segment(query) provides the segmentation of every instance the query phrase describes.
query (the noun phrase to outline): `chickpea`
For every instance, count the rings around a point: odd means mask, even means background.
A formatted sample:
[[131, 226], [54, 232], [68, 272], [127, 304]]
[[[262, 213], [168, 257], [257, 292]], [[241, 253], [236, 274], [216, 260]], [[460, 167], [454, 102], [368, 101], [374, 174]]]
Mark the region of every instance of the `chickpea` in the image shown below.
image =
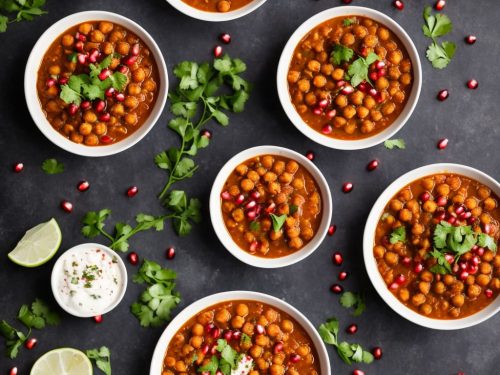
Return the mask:
[[370, 47], [372, 48], [376, 46], [378, 42], [378, 40], [377, 36], [373, 35], [367, 35], [363, 40], [363, 42], [366, 47]]
[[350, 102], [355, 105], [361, 105], [363, 102], [364, 96], [365, 96], [363, 92], [359, 91], [354, 91], [349, 97]]
[[58, 90], [56, 86], [52, 86], [52, 87], [47, 88], [46, 93], [48, 97], [54, 98], [58, 96]]
[[371, 96], [365, 96], [363, 103], [365, 107], [369, 109], [369, 110], [374, 108], [376, 104], [376, 103], [375, 99]]
[[79, 29], [79, 32], [85, 35], [89, 34], [93, 27], [92, 24], [88, 23], [84, 23], [80, 25], [78, 31]]
[[273, 172], [266, 172], [263, 177], [263, 180], [266, 182], [273, 182], [277, 180], [278, 176]]
[[70, 135], [74, 130], [74, 129], [73, 125], [67, 124], [66, 123], [63, 127], [63, 133], [66, 135]]
[[49, 74], [52, 75], [59, 75], [61, 73], [61, 69], [59, 65], [51, 65], [48, 69]]
[[429, 271], [425, 270], [420, 273], [420, 279], [423, 281], [431, 283], [433, 279], [434, 278], [432, 273]]
[[371, 117], [373, 121], [379, 121], [381, 120], [383, 116], [381, 112], [377, 110], [371, 110], [370, 113]]
[[433, 213], [435, 212], [437, 208], [437, 204], [435, 201], [429, 200], [425, 202], [424, 203], [422, 207], [425, 212]]
[[149, 78], [150, 79], [146, 79], [143, 84], [143, 89], [148, 92], [154, 92], [156, 89], [156, 84], [153, 79]]
[[116, 52], [122, 55], [128, 55], [129, 51], [130, 51], [130, 47], [129, 43], [122, 41], [121, 41], [117, 43], [116, 48]]
[[99, 43], [103, 42], [105, 38], [103, 33], [99, 30], [93, 30], [90, 34], [90, 38], [92, 42]]
[[281, 330], [277, 324], [271, 323], [267, 328], [267, 334], [272, 337], [277, 337], [281, 332]]
[[398, 67], [396, 66], [390, 66], [388, 70], [388, 75], [391, 79], [396, 80], [400, 79], [401, 73]]
[[313, 106], [317, 103], [317, 99], [315, 94], [312, 92], [308, 92], [305, 96], [305, 101], [309, 106]]
[[92, 131], [92, 125], [88, 123], [82, 123], [79, 128], [79, 133], [82, 135], [89, 135]]
[[66, 34], [62, 37], [61, 42], [61, 44], [65, 47], [70, 47], [73, 45], [74, 41], [74, 37], [70, 34]]
[[271, 323], [273, 323], [278, 320], [279, 316], [279, 314], [276, 310], [269, 308], [264, 313], [264, 317]]
[[385, 248], [383, 246], [379, 245], [378, 245], [374, 247], [374, 254], [375, 258], [380, 259], [384, 256], [385, 252]]
[[449, 286], [453, 284], [455, 281], [455, 277], [449, 274], [445, 274], [447, 275], [444, 275], [443, 280], [444, 284]]
[[252, 182], [256, 182], [259, 181], [260, 177], [260, 175], [255, 171], [253, 170], [249, 170], [247, 174], [248, 180], [249, 178]]
[[175, 367], [176, 371], [183, 372], [187, 371], [187, 369], [186, 364], [182, 361], [177, 361], [175, 365]]
[[335, 99], [335, 104], [339, 107], [343, 108], [343, 107], [347, 106], [348, 102], [348, 98], [344, 95], [338, 95]]
[[[414, 223], [412, 227], [412, 234], [419, 235], [423, 233], [424, 233], [425, 229], [424, 225], [423, 225], [419, 223]], [[418, 209], [418, 206], [417, 207]]]
[[220, 12], [227, 12], [230, 10], [231, 6], [231, 5], [230, 1], [226, 0], [220, 0], [217, 4], [217, 10]]
[[283, 365], [279, 364], [272, 364], [270, 368], [270, 375], [283, 375], [285, 371], [285, 369]]
[[321, 88], [325, 86], [327, 82], [327, 79], [322, 75], [318, 75], [314, 77], [313, 82], [313, 83], [315, 87]]
[[274, 172], [279, 175], [282, 174], [285, 169], [286, 164], [284, 163], [286, 162], [282, 161], [279, 160], [275, 162], [272, 169], [273, 169]]
[[268, 183], [267, 188], [270, 193], [275, 195], [280, 193], [281, 189], [281, 185], [277, 182], [270, 182], [272, 183]]
[[89, 146], [94, 146], [98, 144], [99, 144], [99, 138], [94, 134], [89, 134], [85, 136], [84, 143]]
[[432, 306], [426, 303], [425, 303], [420, 306], [420, 311], [425, 315], [429, 315], [432, 311]]
[[193, 336], [190, 340], [189, 342], [192, 347], [196, 349], [198, 349], [202, 346], [203, 342], [203, 337], [201, 336]]
[[236, 316], [231, 319], [231, 326], [235, 329], [240, 329], [243, 327], [245, 320], [243, 317], [239, 316]]
[[412, 304], [415, 306], [419, 306], [425, 303], [426, 299], [425, 295], [421, 294], [423, 293], [417, 293], [419, 294], [415, 294], [411, 299]]
[[366, 27], [360, 25], [356, 25], [353, 27], [353, 31], [356, 37], [360, 38], [358, 39], [362, 39], [368, 34], [368, 30], [366, 28]]
[[263, 347], [262, 347], [258, 345], [253, 345], [255, 346], [252, 346], [249, 352], [251, 356], [255, 359], [261, 357], [264, 351]]
[[121, 103], [115, 103], [111, 108], [110, 112], [114, 115], [118, 117], [123, 116], [125, 112], [124, 107]]
[[437, 294], [442, 294], [446, 291], [446, 287], [444, 283], [440, 281], [438, 282], [436, 282], [433, 287], [433, 291]]
[[339, 81], [337, 80], [342, 80], [344, 77], [344, 70], [340, 68], [335, 68], [332, 74], [332, 77], [333, 79]]
[[378, 38], [383, 41], [385, 41], [389, 39], [390, 35], [389, 30], [383, 27], [379, 27], [377, 31]]
[[287, 172], [285, 172], [281, 174], [279, 178], [279, 181], [284, 184], [289, 184], [293, 179], [293, 175]]
[[293, 174], [296, 173], [299, 168], [299, 166], [297, 162], [293, 160], [291, 160], [287, 162], [285, 168], [286, 172]]
[[404, 222], [410, 222], [413, 216], [411, 211], [405, 208], [399, 212], [399, 219]]
[[351, 119], [345, 126], [344, 128], [344, 132], [348, 134], [352, 134], [356, 131], [357, 127], [356, 122]]
[[215, 320], [220, 323], [224, 323], [228, 322], [231, 318], [231, 314], [230, 313], [226, 308], [221, 308], [215, 315]]
[[479, 266], [479, 269], [480, 273], [488, 275], [491, 274], [492, 270], [492, 267], [489, 263], [485, 262], [481, 262]]
[[490, 276], [485, 274], [481, 274], [476, 277], [476, 280], [475, 280], [478, 285], [484, 287], [488, 285], [490, 281]]
[[204, 332], [204, 327], [200, 324], [199, 323], [195, 323], [192, 328], [191, 331], [194, 336], [202, 336]]
[[354, 44], [355, 42], [355, 38], [353, 34], [348, 32], [344, 34], [341, 40], [341, 43], [346, 46], [350, 46]]
[[363, 106], [359, 106], [357, 109], [357, 117], [361, 119], [363, 119], [369, 115], [369, 109]]
[[460, 307], [464, 305], [465, 299], [463, 294], [458, 294], [454, 296], [453, 296], [451, 301], [452, 303], [455, 307]]
[[127, 108], [132, 109], [136, 108], [139, 104], [139, 103], [138, 99], [134, 96], [127, 96], [124, 101], [124, 104]]
[[398, 91], [393, 95], [393, 99], [396, 103], [400, 104], [404, 102], [405, 98], [405, 93], [402, 91]]
[[334, 68], [332, 64], [323, 64], [321, 67], [321, 73], [322, 73], [326, 76], [330, 76], [333, 72]]
[[491, 217], [490, 215], [486, 213], [482, 213], [480, 216], [480, 219], [481, 223], [486, 224], [492, 223], [491, 222]]
[[107, 126], [104, 122], [100, 122], [96, 124], [95, 124], [93, 129], [94, 133], [98, 135], [102, 135], [107, 133]]
[[399, 50], [395, 50], [390, 52], [389, 53], [387, 57], [388, 57], [388, 61], [395, 65], [399, 65], [403, 58], [403, 55], [401, 51]]
[[266, 360], [262, 358], [258, 358], [256, 361], [256, 364], [259, 369], [264, 371], [268, 369], [269, 368], [269, 364]]
[[349, 105], [343, 109], [343, 116], [347, 119], [349, 119], [353, 118], [356, 114], [356, 110], [354, 107], [354, 106]]
[[249, 311], [248, 305], [241, 303], [236, 306], [236, 310], [235, 310], [237, 315], [241, 317], [245, 317], [248, 315]]
[[381, 91], [386, 89], [389, 87], [389, 83], [388, 79], [384, 77], [380, 77], [375, 83], [377, 90]]
[[386, 263], [390, 266], [393, 266], [397, 264], [399, 260], [399, 256], [397, 253], [389, 251], [387, 251], [384, 256], [384, 259]]
[[301, 237], [305, 240], [307, 241], [313, 238], [314, 234], [314, 232], [312, 228], [308, 227], [305, 227], [301, 229]]
[[365, 134], [373, 131], [375, 127], [375, 125], [372, 121], [368, 120], [364, 120], [362, 123], [361, 128], [361, 132]]
[[287, 78], [289, 83], [296, 83], [300, 77], [300, 72], [298, 71], [289, 71]]
[[410, 297], [410, 293], [408, 289], [406, 288], [401, 288], [399, 291], [399, 296], [400, 300], [404, 302], [408, 301]]
[[246, 335], [251, 336], [254, 334], [254, 330], [255, 328], [254, 324], [250, 323], [251, 322], [247, 322], [243, 325], [242, 329], [243, 333], [248, 334]]
[[388, 102], [390, 103], [386, 103], [382, 106], [381, 111], [385, 116], [389, 115], [393, 113], [396, 107], [396, 105], [392, 102]]
[[401, 63], [401, 68], [402, 72], [407, 73], [409, 73], [411, 70], [411, 61], [408, 59], [404, 59]]
[[409, 85], [411, 83], [412, 79], [411, 75], [408, 73], [403, 73], [400, 78], [400, 81], [402, 85]]
[[490, 211], [494, 210], [497, 206], [497, 202], [493, 198], [489, 197], [483, 201], [483, 206], [484, 210], [489, 211]]
[[307, 79], [302, 79], [298, 81], [297, 86], [299, 90], [300, 91], [305, 93], [309, 91], [310, 89], [310, 81]]
[[308, 69], [313, 72], [319, 72], [321, 67], [321, 63], [319, 61], [312, 59], [307, 64]]
[[431, 286], [429, 282], [428, 282], [423, 281], [418, 283], [418, 288], [421, 293], [425, 295], [427, 295], [428, 294], [430, 290], [430, 286]]
[[477, 190], [478, 197], [482, 200], [483, 200], [489, 197], [491, 193], [491, 191], [489, 188], [482, 186]]

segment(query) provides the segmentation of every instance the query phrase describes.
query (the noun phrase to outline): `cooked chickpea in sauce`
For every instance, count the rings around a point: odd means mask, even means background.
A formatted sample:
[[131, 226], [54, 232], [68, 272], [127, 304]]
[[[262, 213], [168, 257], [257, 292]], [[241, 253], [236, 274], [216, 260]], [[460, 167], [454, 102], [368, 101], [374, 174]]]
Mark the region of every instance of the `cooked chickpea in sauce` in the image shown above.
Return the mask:
[[252, 2], [254, 0], [181, 0], [192, 7], [205, 11], [212, 12], [219, 12], [223, 13], [235, 10], [240, 8]]

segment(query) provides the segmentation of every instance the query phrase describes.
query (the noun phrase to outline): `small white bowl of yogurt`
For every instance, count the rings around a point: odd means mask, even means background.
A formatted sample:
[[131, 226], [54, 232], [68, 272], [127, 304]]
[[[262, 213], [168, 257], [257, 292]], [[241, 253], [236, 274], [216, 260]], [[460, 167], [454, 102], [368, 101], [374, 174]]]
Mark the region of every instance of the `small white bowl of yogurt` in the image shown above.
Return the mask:
[[67, 312], [72, 315], [83, 318], [88, 318], [107, 313], [116, 307], [122, 299], [125, 293], [127, 285], [127, 273], [125, 265], [117, 253], [104, 245], [93, 243], [85, 243], [69, 249], [60, 256], [54, 265], [51, 276], [51, 285], [53, 294], [58, 304]]

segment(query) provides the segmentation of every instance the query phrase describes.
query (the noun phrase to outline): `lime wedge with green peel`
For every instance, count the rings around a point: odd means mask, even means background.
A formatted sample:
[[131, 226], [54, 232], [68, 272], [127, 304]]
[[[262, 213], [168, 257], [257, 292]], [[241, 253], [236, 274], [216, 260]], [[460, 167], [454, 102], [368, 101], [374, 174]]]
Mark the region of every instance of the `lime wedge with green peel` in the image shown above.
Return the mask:
[[50, 351], [46, 353], [36, 361], [31, 370], [30, 375], [93, 375], [93, 370], [92, 365], [88, 357], [84, 353], [79, 350], [68, 348], [61, 348]]
[[61, 243], [62, 237], [61, 231], [55, 219], [53, 218], [49, 221], [38, 225], [27, 231], [14, 249], [8, 255], [9, 259], [16, 264], [26, 267], [37, 267], [49, 261], [55, 254], [59, 248]]

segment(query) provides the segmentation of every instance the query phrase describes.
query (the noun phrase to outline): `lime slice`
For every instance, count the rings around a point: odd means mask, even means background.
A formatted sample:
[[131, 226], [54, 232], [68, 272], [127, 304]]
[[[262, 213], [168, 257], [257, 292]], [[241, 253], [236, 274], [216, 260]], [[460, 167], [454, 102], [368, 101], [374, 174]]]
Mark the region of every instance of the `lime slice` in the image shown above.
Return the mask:
[[46, 353], [36, 361], [31, 370], [30, 375], [92, 375], [93, 371], [91, 362], [85, 354], [78, 350], [70, 348], [61, 348], [50, 351]]
[[52, 258], [59, 248], [62, 238], [61, 231], [55, 219], [53, 218], [46, 223], [42, 223], [28, 230], [14, 249], [8, 255], [9, 259], [16, 264], [26, 267], [37, 267], [47, 262]]

